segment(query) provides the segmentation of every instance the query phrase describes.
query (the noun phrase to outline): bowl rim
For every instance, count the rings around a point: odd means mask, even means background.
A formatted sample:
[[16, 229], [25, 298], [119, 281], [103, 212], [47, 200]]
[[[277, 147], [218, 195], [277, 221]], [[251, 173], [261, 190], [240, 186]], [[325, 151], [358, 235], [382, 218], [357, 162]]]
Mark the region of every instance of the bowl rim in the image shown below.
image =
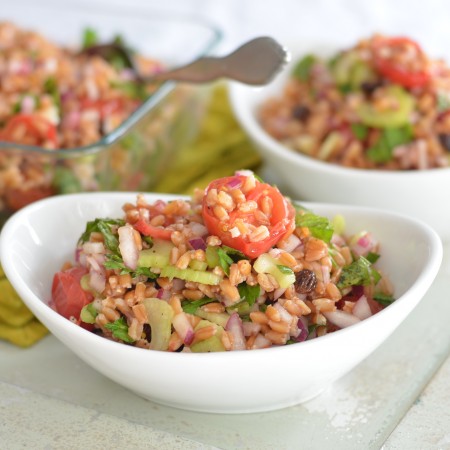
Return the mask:
[[[79, 201], [94, 200], [102, 198], [105, 202], [112, 201], [122, 204], [136, 196], [138, 192], [108, 192], [92, 193], [88, 192], [53, 196], [33, 203], [23, 208], [11, 216], [4, 226], [0, 235], [0, 260], [6, 275], [25, 303], [45, 325], [46, 320], [55, 323], [57, 327], [69, 327], [67, 332], [93, 343], [114, 350], [148, 353], [148, 350], [122, 344], [97, 335], [69, 321], [54, 310], [45, 300], [38, 297], [24, 282], [16, 266], [8, 257], [11, 253], [10, 244], [10, 239], [31, 214], [35, 214], [48, 208], [53, 209], [60, 204], [68, 201], [74, 204]], [[262, 349], [258, 352], [222, 352], [210, 353], [206, 356], [201, 353], [185, 353], [181, 358], [221, 358], [226, 354], [231, 354], [246, 360], [258, 357], [262, 350], [266, 355], [270, 352], [291, 352], [293, 348], [301, 349], [307, 346], [315, 346], [319, 347], [327, 344], [330, 339], [339, 340], [339, 337], [349, 333], [358, 333], [360, 328], [368, 321], [381, 323], [386, 315], [393, 315], [406, 302], [411, 301], [414, 290], [418, 288], [421, 293], [415, 305], [422, 300], [424, 294], [430, 287], [440, 268], [443, 256], [443, 245], [436, 232], [427, 224], [417, 219], [398, 213], [377, 208], [339, 204], [315, 202], [301, 202], [313, 210], [317, 207], [337, 209], [344, 209], [350, 212], [362, 212], [363, 214], [382, 215], [408, 223], [421, 232], [429, 247], [428, 261], [419, 275], [401, 296], [394, 302], [376, 314], [351, 326], [326, 335], [319, 338], [302, 342], [300, 346], [287, 345]], [[179, 352], [150, 351], [153, 356], [160, 358], [180, 358]], [[176, 194], [144, 193], [148, 197], [155, 200], [162, 197], [166, 199], [174, 199], [184, 197]], [[224, 358], [232, 357], [228, 355]]]
[[[260, 145], [264, 147], [264, 152], [270, 152], [274, 154], [279, 154], [293, 163], [300, 163], [307, 168], [331, 174], [340, 173], [344, 176], [352, 176], [362, 179], [380, 177], [384, 179], [391, 179], [395, 177], [400, 177], [404, 179], [419, 179], [425, 176], [433, 177], [438, 176], [449, 177], [450, 167], [434, 168], [417, 170], [359, 169], [326, 162], [295, 151], [284, 145], [266, 132], [257, 119], [257, 112], [264, 100], [272, 96], [280, 94], [284, 84], [288, 78], [291, 69], [301, 56], [313, 52], [326, 55], [327, 52], [333, 52], [345, 49], [345, 45], [335, 45], [319, 40], [311, 40], [308, 44], [296, 42], [286, 46], [290, 51], [291, 59], [282, 72], [278, 74], [271, 82], [264, 86], [248, 86], [235, 81], [228, 81], [228, 95], [234, 114], [245, 131]], [[269, 96], [265, 95], [267, 90], [280, 84], [276, 92]]]
[[[204, 56], [209, 54], [216, 48], [223, 38], [224, 34], [220, 27], [212, 21], [198, 14], [175, 12], [171, 12], [153, 7], [151, 9], [135, 7], [129, 9], [116, 5], [109, 5], [106, 12], [100, 5], [93, 5], [82, 2], [75, 3], [71, 0], [64, 3], [64, 10], [74, 10], [82, 13], [96, 16], [100, 18], [128, 16], [149, 19], [149, 25], [153, 22], [162, 21], [169, 24], [180, 23], [186, 23], [209, 32], [211, 34], [193, 58]], [[114, 143], [150, 111], [158, 106], [165, 97], [175, 89], [177, 83], [171, 80], [162, 82], [155, 92], [148, 97], [144, 102], [113, 130], [90, 145], [51, 150], [38, 146], [18, 144], [13, 142], [0, 140], [0, 150], [21, 151], [53, 156], [63, 158], [75, 158], [81, 155], [88, 155], [98, 153], [105, 147]], [[50, 11], [55, 8], [61, 9], [61, 3], [54, 1], [45, 0], [38, 5], [33, 2], [28, 3], [26, 0], [17, 7], [27, 6], [47, 9]]]

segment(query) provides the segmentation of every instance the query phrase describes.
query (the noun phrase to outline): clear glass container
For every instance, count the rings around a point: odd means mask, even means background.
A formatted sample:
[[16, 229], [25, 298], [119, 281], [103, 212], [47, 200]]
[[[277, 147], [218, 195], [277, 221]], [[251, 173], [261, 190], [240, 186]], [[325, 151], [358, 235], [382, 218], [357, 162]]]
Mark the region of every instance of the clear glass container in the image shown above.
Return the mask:
[[[194, 136], [199, 124], [209, 89], [205, 87], [165, 82], [116, 128], [91, 145], [76, 148], [49, 150], [41, 147], [21, 145], [0, 140], [0, 225], [17, 209], [44, 196], [83, 191], [150, 190], [161, 178], [178, 151]], [[161, 62], [166, 67], [181, 65], [212, 51], [221, 39], [221, 33], [215, 26], [200, 18], [169, 13], [143, 11], [109, 7], [106, 11], [87, 5], [79, 6], [64, 2], [39, 2], [19, 1], [6, 3], [0, 10], [0, 22], [8, 21], [22, 28], [38, 32], [47, 39], [63, 47], [80, 48], [83, 31], [88, 28], [95, 30], [100, 42], [109, 42], [118, 34], [138, 53]], [[33, 180], [23, 181], [25, 168], [33, 174]]]

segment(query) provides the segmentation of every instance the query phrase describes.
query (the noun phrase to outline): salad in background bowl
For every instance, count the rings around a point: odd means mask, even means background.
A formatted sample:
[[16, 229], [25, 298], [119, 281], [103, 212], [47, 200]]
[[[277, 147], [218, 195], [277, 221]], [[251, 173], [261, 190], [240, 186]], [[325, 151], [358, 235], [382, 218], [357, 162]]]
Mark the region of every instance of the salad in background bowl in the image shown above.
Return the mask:
[[450, 187], [450, 174], [448, 140], [450, 126], [449, 117], [450, 73], [446, 62], [428, 57], [417, 42], [409, 38], [376, 35], [359, 42], [350, 48], [340, 49], [325, 45], [293, 46], [293, 61], [284, 74], [267, 87], [253, 89], [235, 84], [231, 85], [231, 100], [238, 119], [269, 164], [297, 197], [313, 201], [330, 201], [387, 208], [416, 217], [432, 225], [444, 239], [450, 238], [450, 208], [446, 207], [446, 193]]
[[211, 51], [220, 39], [220, 32], [213, 26], [201, 20], [157, 12], [141, 14], [109, 8], [107, 12], [93, 8], [86, 12], [74, 6], [65, 8], [53, 3], [38, 5], [9, 3], [0, 11], [0, 45], [2, 49], [0, 95], [0, 214], [3, 221], [14, 211], [31, 202], [51, 195], [85, 191], [114, 190], [148, 190], [163, 176], [167, 165], [179, 149], [192, 138], [199, 124], [208, 90], [168, 82], [156, 85], [144, 85], [136, 81], [135, 74], [126, 67], [117, 53], [105, 58], [86, 54], [87, 48], [98, 43], [117, 42], [132, 49], [143, 73], [147, 73], [187, 62]]
[[[189, 410], [226, 413], [267, 411], [301, 403], [315, 396], [362, 361], [396, 329], [420, 301], [436, 275], [442, 259], [442, 244], [433, 229], [416, 220], [380, 209], [304, 202], [294, 212], [291, 202], [275, 188], [255, 179], [251, 173], [214, 181], [205, 194], [199, 192], [194, 200], [157, 194], [119, 193], [89, 193], [57, 196], [36, 202], [18, 211], [3, 228], [0, 240], [1, 258], [6, 275], [29, 308], [56, 337], [96, 370], [141, 396], [163, 404]], [[388, 277], [388, 285], [379, 277]]]

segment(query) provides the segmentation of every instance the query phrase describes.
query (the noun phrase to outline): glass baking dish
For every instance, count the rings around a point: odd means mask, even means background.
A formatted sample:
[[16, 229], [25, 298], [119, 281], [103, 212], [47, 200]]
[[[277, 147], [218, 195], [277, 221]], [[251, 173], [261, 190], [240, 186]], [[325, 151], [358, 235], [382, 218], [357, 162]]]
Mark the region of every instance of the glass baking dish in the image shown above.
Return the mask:
[[[129, 190], [146, 191], [159, 181], [178, 150], [194, 136], [200, 121], [209, 88], [171, 82], [165, 82], [119, 125], [94, 143], [86, 146], [51, 150], [41, 147], [16, 144], [0, 140], [0, 227], [13, 211], [31, 202], [50, 195], [83, 191]], [[0, 10], [0, 22], [10, 22], [20, 27], [40, 33], [49, 40], [64, 47], [79, 48], [84, 30], [94, 29], [101, 42], [109, 42], [118, 34], [139, 54], [150, 57], [169, 67], [181, 65], [212, 51], [221, 40], [221, 31], [202, 18], [155, 11], [119, 8], [97, 9], [89, 5], [72, 4], [65, 2], [46, 2], [37, 4], [27, 1], [5, 3]], [[0, 63], [0, 90], [2, 68]]]

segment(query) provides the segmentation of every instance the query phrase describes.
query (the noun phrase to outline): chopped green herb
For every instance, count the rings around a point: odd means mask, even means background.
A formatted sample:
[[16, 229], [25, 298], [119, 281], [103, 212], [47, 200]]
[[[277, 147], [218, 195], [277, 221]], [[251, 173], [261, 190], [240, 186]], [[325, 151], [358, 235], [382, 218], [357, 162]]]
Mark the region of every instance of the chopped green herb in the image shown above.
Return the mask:
[[95, 232], [99, 232], [103, 235], [106, 247], [114, 253], [118, 253], [118, 239], [113, 233], [111, 229], [114, 225], [115, 226], [119, 227], [124, 225], [126, 221], [119, 219], [99, 219], [99, 218], [87, 223], [85, 232], [81, 236], [79, 240], [81, 242], [85, 242], [89, 240], [91, 233]]
[[340, 289], [351, 286], [358, 285], [369, 285], [373, 283], [375, 285], [377, 284], [381, 277], [379, 273], [373, 268], [370, 262], [362, 256], [360, 258], [348, 265], [343, 268], [337, 286]]
[[53, 102], [59, 111], [60, 111], [61, 107], [61, 101], [60, 94], [57, 82], [55, 78], [54, 77], [50, 77], [45, 80], [44, 85], [44, 91], [52, 97]]
[[93, 29], [88, 27], [84, 29], [82, 40], [82, 48], [85, 49], [93, 46], [97, 44], [99, 39], [98, 38], [97, 32]]
[[384, 128], [377, 142], [372, 147], [367, 150], [367, 155], [372, 161], [380, 163], [387, 162], [392, 159], [392, 150], [396, 147], [411, 142], [413, 135], [412, 129], [410, 125], [406, 125], [398, 128]]
[[375, 295], [374, 293], [373, 299], [377, 301], [379, 303], [384, 306], [387, 306], [391, 304], [395, 301], [395, 299], [392, 295], [388, 295], [380, 293], [376, 293]]
[[352, 123], [351, 126], [351, 130], [353, 134], [358, 140], [363, 141], [367, 136], [369, 130], [367, 126], [359, 123]]
[[243, 282], [238, 285], [238, 289], [240, 296], [241, 299], [244, 300], [251, 306], [253, 305], [260, 294], [260, 287], [259, 285], [251, 286], [246, 283], [247, 282]]
[[92, 302], [83, 307], [80, 313], [80, 318], [82, 322], [93, 324], [95, 323], [95, 318], [97, 317], [98, 313]]
[[185, 313], [194, 314], [196, 310], [202, 306], [212, 302], [216, 302], [218, 300], [205, 297], [205, 298], [200, 299], [195, 301], [190, 301], [188, 300], [182, 301], [181, 305], [183, 310]]
[[307, 227], [310, 231], [313, 236], [322, 240], [329, 243], [334, 231], [329, 219], [322, 217], [310, 212], [303, 213], [305, 214], [297, 213], [296, 216], [295, 223], [297, 227]]
[[288, 275], [290, 275], [294, 273], [292, 269], [284, 265], [277, 265], [278, 270], [283, 274]]
[[105, 326], [108, 330], [112, 331], [113, 336], [125, 342], [130, 343], [134, 342], [134, 338], [133, 340], [128, 334], [128, 326], [124, 318], [125, 317], [121, 317], [114, 322], [106, 324]]
[[65, 194], [79, 192], [82, 190], [81, 184], [74, 172], [70, 169], [66, 167], [60, 166], [56, 166], [54, 173], [53, 182], [53, 186], [59, 194]]
[[316, 61], [316, 57], [310, 53], [304, 57], [297, 63], [292, 72], [292, 76], [301, 80], [302, 81], [307, 81], [310, 76], [311, 70], [313, 66]]
[[111, 270], [120, 270], [120, 274], [127, 274], [127, 273], [131, 274], [133, 278], [137, 276], [143, 275], [150, 279], [154, 279], [158, 278], [158, 275], [154, 273], [147, 267], [138, 267], [134, 270], [130, 269], [131, 268], [126, 267], [123, 261], [119, 255], [115, 254], [107, 254], [106, 257], [107, 259], [104, 264], [104, 268]]
[[372, 264], [374, 264], [380, 257], [380, 255], [376, 253], [372, 252], [369, 252], [366, 257], [367, 260]]
[[227, 275], [229, 275], [229, 268], [231, 264], [242, 259], [247, 259], [243, 253], [233, 248], [229, 247], [225, 245], [220, 246], [222, 247], [217, 247], [216, 250], [219, 260], [219, 264]]

